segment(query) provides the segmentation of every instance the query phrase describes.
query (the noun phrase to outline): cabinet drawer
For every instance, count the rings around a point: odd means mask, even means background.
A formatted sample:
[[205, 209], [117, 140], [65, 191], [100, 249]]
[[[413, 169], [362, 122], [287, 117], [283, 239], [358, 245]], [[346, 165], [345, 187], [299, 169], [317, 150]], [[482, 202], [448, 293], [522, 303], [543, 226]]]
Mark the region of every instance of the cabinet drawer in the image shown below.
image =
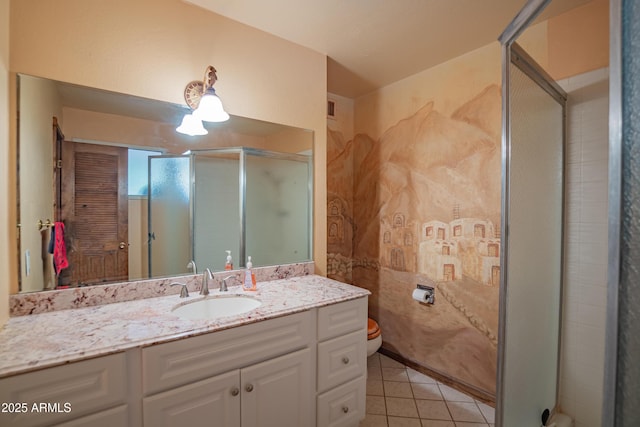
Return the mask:
[[128, 426], [128, 416], [127, 405], [121, 405], [121, 406], [90, 415], [61, 424], [56, 425], [56, 427], [103, 427]]
[[318, 341], [322, 341], [360, 329], [366, 328], [367, 320], [367, 298], [361, 298], [357, 299], [319, 308], [318, 312]]
[[334, 427], [357, 426], [365, 415], [365, 405], [366, 381], [364, 375], [358, 378], [318, 396], [317, 403], [317, 427]]
[[[25, 413], [0, 413], [0, 425], [23, 426], [36, 426], [51, 425], [62, 422], [124, 403], [127, 396], [126, 377], [127, 379], [126, 358], [124, 353], [112, 355], [46, 369], [14, 376], [0, 380], [0, 402], [27, 403], [29, 410]], [[45, 404], [40, 411], [31, 411], [33, 403], [38, 405]]]
[[145, 348], [142, 350], [143, 372], [143, 393], [147, 395], [196, 381], [293, 351], [308, 346], [313, 335], [311, 312], [308, 311], [257, 323]]
[[339, 384], [365, 374], [366, 370], [366, 331], [362, 328], [361, 330], [318, 344], [318, 391], [322, 392]]

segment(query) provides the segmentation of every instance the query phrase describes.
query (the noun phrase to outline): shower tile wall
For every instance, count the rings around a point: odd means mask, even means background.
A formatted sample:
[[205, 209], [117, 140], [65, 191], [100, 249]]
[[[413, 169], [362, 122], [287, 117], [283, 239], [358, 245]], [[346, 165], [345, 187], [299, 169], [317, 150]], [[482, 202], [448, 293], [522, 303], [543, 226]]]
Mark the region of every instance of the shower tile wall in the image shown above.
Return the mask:
[[569, 93], [567, 113], [568, 141], [566, 163], [565, 271], [560, 379], [560, 404], [563, 411], [575, 420], [575, 427], [599, 427], [601, 422], [602, 390], [603, 384], [607, 267], [608, 120], [608, 69], [602, 69], [566, 79], [558, 83]]

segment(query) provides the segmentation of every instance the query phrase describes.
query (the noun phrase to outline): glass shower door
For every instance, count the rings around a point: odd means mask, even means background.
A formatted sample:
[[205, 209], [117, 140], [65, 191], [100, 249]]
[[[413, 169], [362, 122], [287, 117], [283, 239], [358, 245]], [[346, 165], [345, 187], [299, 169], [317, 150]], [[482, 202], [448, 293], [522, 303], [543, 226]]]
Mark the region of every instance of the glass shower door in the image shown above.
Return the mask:
[[554, 410], [557, 396], [562, 277], [563, 218], [564, 106], [566, 96], [515, 42], [511, 47], [507, 85], [507, 136], [503, 145], [505, 150], [503, 168], [503, 275], [501, 294], [500, 374], [498, 385], [498, 426], [539, 427], [544, 409]]
[[251, 256], [255, 266], [271, 265], [305, 261], [311, 259], [309, 231], [311, 226], [310, 189], [309, 185], [310, 163], [307, 156], [261, 153], [246, 150], [245, 159], [246, 182], [245, 219], [245, 256]]
[[188, 273], [187, 265], [191, 258], [191, 239], [190, 202], [191, 198], [190, 183], [190, 158], [186, 156], [150, 156], [149, 162], [149, 277], [167, 276]]
[[226, 250], [230, 250], [234, 260], [234, 269], [242, 266], [240, 256], [240, 241], [241, 237], [240, 222], [240, 150], [214, 150], [193, 152], [194, 163], [194, 259], [201, 270], [208, 267], [215, 271], [223, 270], [226, 258]]

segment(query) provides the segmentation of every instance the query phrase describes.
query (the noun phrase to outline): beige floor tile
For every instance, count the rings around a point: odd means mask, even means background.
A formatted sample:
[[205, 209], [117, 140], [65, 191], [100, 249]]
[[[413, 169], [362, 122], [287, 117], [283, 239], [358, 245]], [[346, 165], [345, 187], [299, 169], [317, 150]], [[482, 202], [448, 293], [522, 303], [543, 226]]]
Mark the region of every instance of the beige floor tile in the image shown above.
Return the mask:
[[413, 399], [414, 395], [413, 395], [410, 383], [406, 382], [384, 381], [384, 395], [388, 397], [394, 397], [409, 398]]
[[366, 395], [384, 396], [383, 381], [381, 380], [367, 379], [366, 384]]
[[358, 427], [388, 427], [387, 420], [387, 416], [383, 415], [366, 414], [365, 418], [361, 422]]
[[380, 367], [378, 366], [370, 366], [368, 367], [367, 368], [367, 379], [382, 380], [382, 371]]
[[417, 383], [411, 383], [413, 394], [416, 399], [437, 400], [443, 400], [443, 397], [437, 384]]
[[396, 417], [388, 416], [388, 427], [421, 427], [420, 419], [416, 418], [412, 418]]
[[379, 396], [366, 396], [366, 413], [369, 414], [386, 415], [385, 397]]
[[487, 422], [491, 424], [495, 422], [495, 409], [492, 407], [488, 405], [481, 402], [476, 402], [481, 412], [485, 418]]
[[421, 419], [434, 420], [452, 420], [451, 416], [445, 402], [441, 401], [425, 400], [416, 400], [416, 404]]
[[449, 410], [451, 414], [453, 420], [457, 422], [461, 421], [466, 422], [470, 422], [487, 423], [475, 402], [457, 402], [447, 401], [446, 403]]
[[416, 408], [416, 402], [412, 399], [389, 397], [385, 397], [387, 412], [387, 416], [409, 417], [418, 418], [418, 412]]
[[438, 382], [437, 381], [429, 376], [415, 370], [411, 368], [407, 368], [407, 371], [410, 381], [416, 383], [426, 383], [435, 384]]
[[461, 392], [443, 384], [439, 384], [439, 387], [445, 400], [449, 401], [464, 402], [476, 402], [473, 398]]
[[405, 365], [389, 357], [382, 354], [380, 354], [380, 362], [382, 367], [385, 368], [400, 368], [404, 369]]
[[413, 369], [405, 367], [401, 363], [381, 354], [377, 353], [367, 359], [367, 385], [366, 418], [360, 423], [360, 427], [494, 427], [495, 410], [490, 406], [478, 401], [463, 393]]
[[421, 421], [422, 423], [422, 427], [455, 427], [455, 425], [453, 421], [433, 420], [422, 419]]
[[394, 368], [382, 367], [382, 376], [385, 381], [410, 382], [405, 368]]
[[371, 366], [380, 367], [380, 358], [378, 353], [374, 353], [374, 354], [368, 357], [367, 360], [367, 366]]

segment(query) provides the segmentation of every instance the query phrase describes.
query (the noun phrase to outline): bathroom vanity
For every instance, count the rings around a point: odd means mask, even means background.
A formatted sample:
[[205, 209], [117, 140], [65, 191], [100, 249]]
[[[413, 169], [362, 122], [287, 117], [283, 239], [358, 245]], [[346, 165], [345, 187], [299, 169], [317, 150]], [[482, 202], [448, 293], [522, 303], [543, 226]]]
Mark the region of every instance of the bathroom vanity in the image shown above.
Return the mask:
[[[212, 320], [185, 320], [171, 314], [171, 309], [181, 302], [177, 295], [13, 318], [0, 334], [0, 400], [3, 404], [0, 425], [31, 426], [221, 426], [357, 426], [365, 414], [367, 291], [318, 276], [304, 276], [261, 283], [255, 297], [263, 302], [259, 308], [244, 314]], [[24, 347], [22, 360], [10, 350], [21, 342], [37, 349], [39, 345], [59, 343], [61, 347], [37, 361], [28, 359], [37, 354]], [[36, 336], [39, 332], [55, 330], [58, 322], [70, 322], [57, 336]], [[229, 293], [241, 294], [239, 287], [231, 287]]]

